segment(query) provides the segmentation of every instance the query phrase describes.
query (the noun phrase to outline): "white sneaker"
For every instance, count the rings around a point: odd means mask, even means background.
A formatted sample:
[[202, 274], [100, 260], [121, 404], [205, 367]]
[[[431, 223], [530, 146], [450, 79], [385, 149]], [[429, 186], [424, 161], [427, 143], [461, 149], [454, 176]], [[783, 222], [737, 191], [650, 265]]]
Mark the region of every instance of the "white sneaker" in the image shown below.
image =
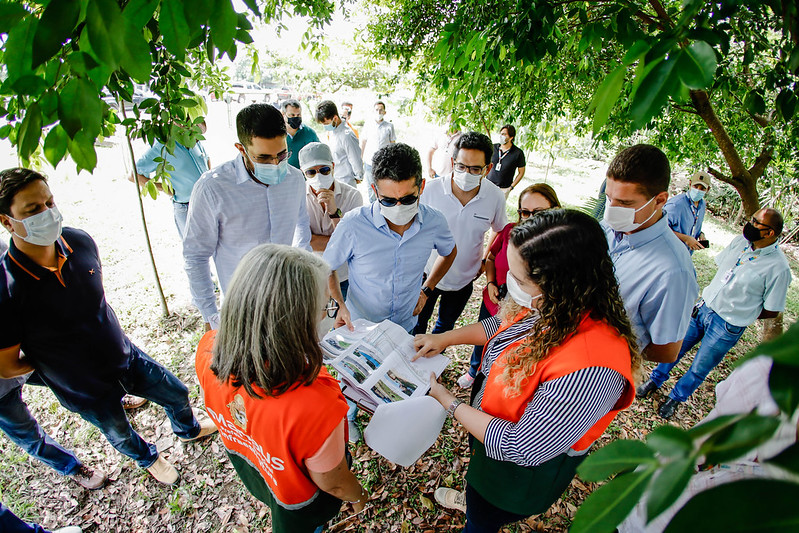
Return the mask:
[[356, 444], [361, 438], [361, 433], [359, 429], [355, 420], [348, 420], [348, 427], [349, 443]]
[[437, 502], [442, 506], [449, 509], [460, 510], [458, 511], [466, 512], [466, 503], [465, 492], [461, 491], [457, 491], [453, 489], [444, 487], [440, 487], [435, 490], [434, 496]]
[[82, 533], [82, 529], [80, 527], [76, 526], [67, 526], [52, 531], [52, 533]]
[[457, 382], [460, 387], [464, 389], [468, 389], [473, 385], [475, 378], [467, 372], [458, 378]]

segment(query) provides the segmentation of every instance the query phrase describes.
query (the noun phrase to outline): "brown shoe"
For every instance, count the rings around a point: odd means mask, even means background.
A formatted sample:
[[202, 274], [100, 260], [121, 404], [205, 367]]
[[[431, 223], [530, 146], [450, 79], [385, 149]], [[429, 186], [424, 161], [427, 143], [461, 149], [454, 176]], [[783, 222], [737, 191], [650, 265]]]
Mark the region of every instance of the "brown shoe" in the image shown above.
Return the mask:
[[107, 482], [107, 475], [102, 471], [97, 469], [93, 469], [82, 464], [75, 473], [68, 476], [85, 489], [90, 490], [97, 490], [102, 488]]
[[206, 417], [199, 417], [198, 422], [200, 426], [200, 431], [197, 436], [192, 438], [188, 438], [178, 437], [182, 442], [187, 443], [195, 441], [216, 433], [218, 429], [210, 418]]
[[146, 404], [148, 400], [142, 397], [137, 396], [129, 394], [127, 394], [122, 398], [121, 403], [125, 410], [130, 410], [138, 408]]
[[145, 469], [158, 481], [163, 484], [172, 485], [176, 483], [181, 478], [176, 468], [159, 454], [155, 462], [150, 466]]

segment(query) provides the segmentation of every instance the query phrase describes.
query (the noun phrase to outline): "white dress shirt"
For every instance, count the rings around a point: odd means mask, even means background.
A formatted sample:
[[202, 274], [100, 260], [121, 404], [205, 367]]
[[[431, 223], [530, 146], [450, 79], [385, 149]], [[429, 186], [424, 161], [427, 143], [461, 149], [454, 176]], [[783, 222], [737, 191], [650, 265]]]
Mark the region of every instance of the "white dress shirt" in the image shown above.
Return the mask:
[[362, 180], [363, 170], [363, 162], [358, 139], [352, 130], [343, 121], [329, 134], [330, 147], [333, 154], [335, 166], [335, 174], [337, 181], [356, 187], [356, 181]]
[[280, 184], [266, 186], [254, 180], [240, 156], [203, 174], [194, 187], [191, 197], [183, 246], [184, 261], [193, 300], [207, 323], [216, 320], [218, 312], [208, 259], [212, 256], [223, 294], [241, 258], [255, 246], [265, 243], [293, 245], [310, 250], [310, 231], [308, 214], [305, 203], [305, 181], [301, 171], [290, 166], [286, 177]]
[[363, 154], [363, 158], [367, 165], [371, 165], [374, 154], [380, 149], [395, 141], [396, 143], [396, 136], [393, 124], [385, 119], [379, 122], [373, 121], [364, 128], [363, 137], [365, 141], [365, 145]]

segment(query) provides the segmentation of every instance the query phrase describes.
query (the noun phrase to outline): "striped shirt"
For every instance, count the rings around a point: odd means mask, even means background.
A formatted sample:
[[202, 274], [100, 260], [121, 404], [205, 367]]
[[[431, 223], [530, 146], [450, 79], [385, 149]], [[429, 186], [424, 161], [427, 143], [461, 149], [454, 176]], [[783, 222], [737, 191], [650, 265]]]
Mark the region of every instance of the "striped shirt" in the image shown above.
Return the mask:
[[[509, 461], [522, 466], [537, 466], [567, 451], [601, 418], [611, 411], [625, 391], [626, 379], [614, 370], [602, 367], [589, 367], [555, 379], [541, 383], [519, 421], [515, 423], [494, 417], [487, 426], [484, 443], [488, 457], [501, 461]], [[517, 322], [491, 340], [486, 347], [480, 372], [488, 376], [495, 361], [506, 348], [528, 334], [538, 316], [533, 316]], [[500, 320], [494, 316], [481, 322], [489, 339], [499, 330]], [[473, 406], [480, 410], [486, 381], [474, 399]]]

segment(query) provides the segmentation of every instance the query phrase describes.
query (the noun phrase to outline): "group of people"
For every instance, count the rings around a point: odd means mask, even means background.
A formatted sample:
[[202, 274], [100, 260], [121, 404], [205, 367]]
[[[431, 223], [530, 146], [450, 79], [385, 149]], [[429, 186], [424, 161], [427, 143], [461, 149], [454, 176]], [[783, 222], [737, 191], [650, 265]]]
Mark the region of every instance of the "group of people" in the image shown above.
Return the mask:
[[[547, 509], [561, 495], [592, 446], [619, 412], [664, 384], [675, 363], [707, 334], [689, 372], [682, 378], [658, 412], [668, 419], [753, 321], [783, 311], [791, 271], [777, 244], [783, 221], [775, 209], [760, 209], [738, 238], [716, 258], [720, 270], [697, 303], [698, 287], [689, 249], [702, 247], [696, 225], [704, 200], [692, 190], [711, 187], [708, 176], [693, 179], [685, 203], [679, 194], [669, 206], [670, 165], [664, 153], [654, 146], [639, 144], [621, 151], [607, 169], [603, 221], [561, 206], [555, 191], [545, 183], [529, 186], [519, 194], [516, 223], [508, 223], [505, 206], [508, 192], [523, 179], [524, 155], [513, 143], [515, 128], [505, 124], [499, 145], [477, 131], [448, 136], [449, 172], [425, 179], [419, 151], [397, 140], [384, 124], [385, 104], [375, 103], [375, 127], [358, 134], [330, 100], [318, 104], [315, 117], [331, 135], [324, 144], [301, 121], [301, 107], [288, 100], [280, 111], [267, 104], [248, 105], [237, 114], [237, 154], [232, 160], [203, 172], [192, 186], [182, 235], [184, 263], [192, 296], [208, 330], [197, 347], [196, 368], [208, 417], [194, 418], [184, 384], [128, 340], [104, 298], [98, 250], [89, 235], [64, 227], [44, 176], [24, 168], [0, 172], [0, 221], [13, 237], [0, 265], [0, 312], [8, 325], [0, 342], [0, 375], [13, 389], [0, 400], [0, 428], [29, 453], [90, 488], [100, 488], [105, 481], [45, 435], [22, 403], [20, 376], [50, 387], [63, 405], [97, 426], [112, 444], [165, 484], [177, 482], [178, 471], [130, 428], [120, 401], [126, 392], [163, 404], [177, 436], [188, 442], [218, 431], [230, 460], [249, 492], [269, 506], [275, 531], [321, 531], [346, 501], [357, 514], [371, 496], [353, 474], [347, 442], [360, 439], [354, 409], [324, 366], [319, 342], [329, 317], [350, 328], [354, 319], [390, 320], [415, 335], [416, 357], [433, 356], [457, 344], [474, 346], [468, 372], [458, 378], [458, 386], [472, 391], [466, 403], [430, 376], [430, 393], [471, 436], [466, 491], [441, 486], [434, 494], [441, 506], [466, 511], [466, 532], [489, 531]], [[473, 282], [485, 273], [486, 281], [478, 323], [454, 328], [473, 292]], [[647, 381], [637, 387], [643, 359], [660, 363]], [[366, 178], [372, 199], [367, 204], [354, 185]], [[212, 259], [223, 297], [220, 311], [211, 274]], [[186, 150], [198, 169], [210, 166], [198, 151]], [[367, 165], [350, 160], [359, 155], [353, 140], [364, 143], [359, 156], [371, 153]], [[431, 333], [426, 332], [438, 301], [438, 315]]]

